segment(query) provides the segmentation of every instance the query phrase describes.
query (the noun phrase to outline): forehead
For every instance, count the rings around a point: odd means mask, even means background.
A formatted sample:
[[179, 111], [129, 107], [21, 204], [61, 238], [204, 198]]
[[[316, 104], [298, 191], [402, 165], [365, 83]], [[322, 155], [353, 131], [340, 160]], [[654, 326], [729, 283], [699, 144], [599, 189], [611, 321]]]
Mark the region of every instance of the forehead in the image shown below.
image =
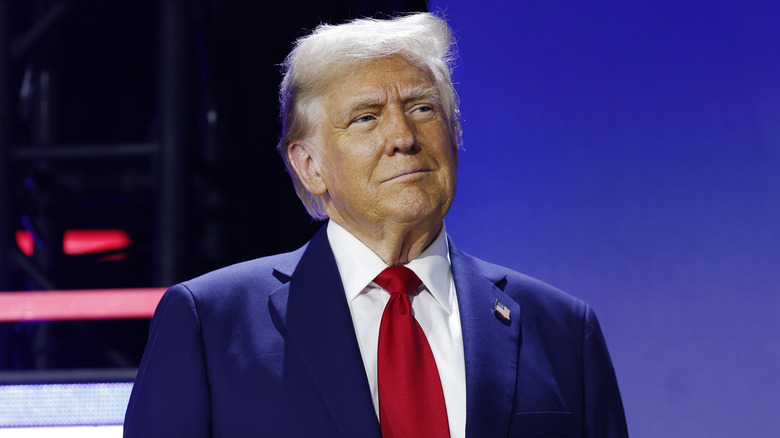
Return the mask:
[[343, 70], [341, 74], [326, 87], [323, 94], [328, 105], [349, 106], [357, 102], [368, 100], [383, 101], [391, 97], [396, 97], [402, 99], [409, 99], [429, 95], [438, 95], [434, 78], [431, 72], [427, 69], [418, 67], [400, 56], [387, 57], [362, 61], [351, 65]]

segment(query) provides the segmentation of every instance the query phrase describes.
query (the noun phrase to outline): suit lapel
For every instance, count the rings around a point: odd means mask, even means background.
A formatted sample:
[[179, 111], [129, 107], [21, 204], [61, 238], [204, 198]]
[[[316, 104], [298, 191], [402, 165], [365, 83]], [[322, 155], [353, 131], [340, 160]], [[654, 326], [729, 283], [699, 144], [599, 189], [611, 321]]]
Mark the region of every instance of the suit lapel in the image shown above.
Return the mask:
[[309, 243], [291, 277], [291, 282], [271, 294], [271, 302], [279, 314], [291, 341], [315, 383], [343, 436], [348, 437], [380, 437], [379, 427], [374, 408], [348, 305], [338, 269], [327, 238], [325, 225]]
[[[480, 272], [470, 257], [461, 253], [450, 240], [450, 251], [453, 274], [456, 288], [462, 329], [466, 370], [467, 406], [466, 437], [504, 436], [508, 434], [515, 392], [518, 355], [520, 344], [520, 306], [497, 286], [506, 281], [504, 276], [497, 273]], [[496, 299], [510, 310], [510, 323], [496, 316], [494, 309]]]

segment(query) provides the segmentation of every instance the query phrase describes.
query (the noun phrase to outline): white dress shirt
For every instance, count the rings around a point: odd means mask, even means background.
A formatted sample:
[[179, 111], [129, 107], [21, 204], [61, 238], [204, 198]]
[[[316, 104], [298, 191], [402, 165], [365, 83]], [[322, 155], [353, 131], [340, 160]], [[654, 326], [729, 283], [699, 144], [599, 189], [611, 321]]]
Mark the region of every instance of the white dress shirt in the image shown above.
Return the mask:
[[[445, 231], [443, 226], [441, 232], [423, 253], [405, 266], [412, 270], [421, 279], [425, 289], [410, 297], [413, 313], [426, 336], [436, 362], [443, 390], [451, 437], [464, 438], [466, 418], [466, 392], [465, 367], [461, 326]], [[381, 319], [390, 295], [373, 282], [374, 278], [389, 266], [376, 254], [345, 229], [331, 220], [327, 229], [328, 238], [336, 260], [348, 302], [376, 413], [379, 419], [377, 364], [378, 341]]]

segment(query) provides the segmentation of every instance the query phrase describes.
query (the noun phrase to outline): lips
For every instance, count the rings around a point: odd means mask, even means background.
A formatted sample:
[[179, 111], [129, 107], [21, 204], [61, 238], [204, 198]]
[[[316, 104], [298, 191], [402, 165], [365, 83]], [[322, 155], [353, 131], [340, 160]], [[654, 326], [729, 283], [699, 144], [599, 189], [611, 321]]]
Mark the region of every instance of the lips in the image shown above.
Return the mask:
[[383, 182], [387, 182], [406, 177], [428, 172], [431, 170], [421, 166], [419, 167], [415, 167], [402, 170], [398, 172]]

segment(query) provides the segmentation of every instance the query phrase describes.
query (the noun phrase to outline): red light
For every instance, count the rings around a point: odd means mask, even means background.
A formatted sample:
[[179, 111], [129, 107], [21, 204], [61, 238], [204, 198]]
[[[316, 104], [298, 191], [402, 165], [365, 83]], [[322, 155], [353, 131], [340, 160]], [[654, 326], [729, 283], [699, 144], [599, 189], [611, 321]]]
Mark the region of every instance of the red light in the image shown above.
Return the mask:
[[68, 255], [81, 255], [123, 249], [127, 248], [131, 242], [129, 234], [122, 230], [68, 230], [64, 232], [63, 245], [63, 252]]
[[[68, 255], [80, 255], [119, 250], [128, 248], [131, 243], [131, 239], [128, 233], [123, 230], [68, 230], [64, 232], [63, 241], [63, 252]], [[19, 247], [27, 257], [34, 255], [34, 242], [31, 233], [25, 230], [16, 231], [16, 240]]]
[[24, 230], [19, 230], [21, 231], [16, 231], [15, 236], [17, 244], [20, 249], [26, 256], [31, 257], [34, 252], [34, 242], [32, 236], [29, 232]]
[[150, 318], [166, 288], [140, 288], [133, 289], [77, 290], [45, 291], [4, 292], [0, 294], [0, 322], [35, 321], [115, 319], [136, 318]]

